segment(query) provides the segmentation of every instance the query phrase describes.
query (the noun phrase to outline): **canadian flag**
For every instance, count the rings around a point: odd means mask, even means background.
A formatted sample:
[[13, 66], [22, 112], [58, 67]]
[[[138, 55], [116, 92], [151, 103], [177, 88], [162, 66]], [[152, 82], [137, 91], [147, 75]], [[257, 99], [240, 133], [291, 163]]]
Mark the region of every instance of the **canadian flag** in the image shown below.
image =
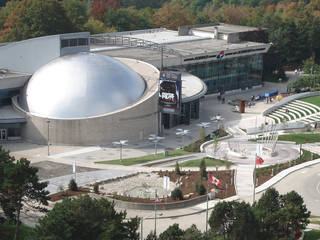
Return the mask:
[[212, 173], [209, 173], [209, 183], [214, 184], [218, 187], [221, 187], [221, 181], [218, 179], [214, 177]]
[[256, 164], [261, 165], [265, 162], [264, 161], [261, 157], [257, 156], [256, 160]]

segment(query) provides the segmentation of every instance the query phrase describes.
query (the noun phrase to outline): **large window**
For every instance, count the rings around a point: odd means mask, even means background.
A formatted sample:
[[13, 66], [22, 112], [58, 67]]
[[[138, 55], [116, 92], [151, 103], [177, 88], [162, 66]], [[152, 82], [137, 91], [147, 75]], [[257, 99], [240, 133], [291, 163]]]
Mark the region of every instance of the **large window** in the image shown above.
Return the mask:
[[86, 46], [90, 43], [88, 43], [88, 38], [74, 38], [70, 39], [62, 39], [61, 42], [61, 48], [71, 47], [82, 46]]
[[236, 89], [243, 89], [250, 88], [255, 85], [260, 85], [262, 78], [262, 54], [253, 55], [244, 57], [240, 57], [229, 59], [225, 59], [218, 61], [196, 64], [191, 64], [186, 67], [187, 71], [197, 76], [203, 80], [206, 84], [208, 88], [207, 93], [214, 93], [223, 92]]

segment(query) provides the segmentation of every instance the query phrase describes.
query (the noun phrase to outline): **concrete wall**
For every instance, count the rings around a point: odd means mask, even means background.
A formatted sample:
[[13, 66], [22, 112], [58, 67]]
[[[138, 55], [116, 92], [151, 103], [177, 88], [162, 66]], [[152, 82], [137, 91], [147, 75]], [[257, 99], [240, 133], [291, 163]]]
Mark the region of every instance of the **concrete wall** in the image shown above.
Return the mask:
[[314, 92], [306, 92], [297, 94], [287, 97], [276, 103], [271, 107], [265, 111], [263, 112], [263, 116], [267, 116], [268, 115], [279, 108], [295, 100], [296, 100], [309, 97], [316, 96], [320, 95], [320, 92], [318, 91]]
[[[50, 119], [49, 128], [49, 141], [56, 144], [95, 145], [117, 141], [121, 139], [136, 140], [143, 140], [151, 134], [157, 133], [157, 111], [158, 95], [156, 91], [152, 96], [145, 100], [130, 107], [125, 108], [120, 111], [96, 117], [84, 119], [64, 120], [66, 119]], [[21, 136], [28, 141], [41, 144], [46, 144], [48, 137], [48, 125], [47, 120], [48, 119], [32, 115], [23, 111], [17, 104], [15, 99], [13, 103], [16, 110], [24, 114], [27, 122], [22, 129]]]

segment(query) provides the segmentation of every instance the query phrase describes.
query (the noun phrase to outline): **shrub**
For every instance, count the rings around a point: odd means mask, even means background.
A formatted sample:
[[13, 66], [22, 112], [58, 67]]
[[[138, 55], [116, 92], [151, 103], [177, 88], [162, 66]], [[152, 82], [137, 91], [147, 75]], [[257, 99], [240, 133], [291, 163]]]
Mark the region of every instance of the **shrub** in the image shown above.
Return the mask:
[[69, 183], [68, 186], [69, 189], [73, 191], [77, 191], [78, 189], [78, 187], [76, 181], [72, 178]]
[[179, 175], [181, 175], [180, 168], [178, 161], [176, 161], [175, 168], [175, 173]]
[[171, 198], [174, 200], [178, 199], [179, 200], [183, 200], [183, 197], [181, 189], [177, 188], [175, 188], [171, 193]]
[[196, 186], [196, 192], [200, 195], [204, 195], [206, 193], [206, 189], [202, 183], [200, 185], [196, 184], [195, 188]]
[[95, 193], [98, 193], [99, 191], [99, 183], [95, 183], [93, 189]]
[[203, 158], [200, 163], [200, 174], [201, 178], [207, 178], [206, 166], [205, 159]]

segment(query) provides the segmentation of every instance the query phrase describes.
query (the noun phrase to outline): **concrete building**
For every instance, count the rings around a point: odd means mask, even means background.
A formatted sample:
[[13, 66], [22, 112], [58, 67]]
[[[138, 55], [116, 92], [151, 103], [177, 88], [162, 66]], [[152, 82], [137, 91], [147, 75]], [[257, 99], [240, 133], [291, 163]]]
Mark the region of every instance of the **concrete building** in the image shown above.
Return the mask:
[[[41, 37], [18, 42], [1, 44], [0, 49], [0, 140], [13, 140], [21, 138], [38, 143], [43, 143], [93, 145], [106, 143], [122, 139], [139, 140], [147, 138], [149, 134], [159, 133], [163, 127], [170, 128], [179, 124], [189, 124], [191, 120], [199, 118], [200, 100], [206, 93], [219, 93], [255, 87], [261, 84], [263, 55], [271, 46], [265, 41], [266, 33], [264, 29], [218, 24], [220, 25], [185, 26], [176, 31], [164, 29], [154, 29], [96, 35], [92, 36], [85, 32]], [[168, 71], [177, 71], [182, 74], [182, 87], [181, 114], [159, 114], [158, 99], [158, 90], [159, 70]]]

